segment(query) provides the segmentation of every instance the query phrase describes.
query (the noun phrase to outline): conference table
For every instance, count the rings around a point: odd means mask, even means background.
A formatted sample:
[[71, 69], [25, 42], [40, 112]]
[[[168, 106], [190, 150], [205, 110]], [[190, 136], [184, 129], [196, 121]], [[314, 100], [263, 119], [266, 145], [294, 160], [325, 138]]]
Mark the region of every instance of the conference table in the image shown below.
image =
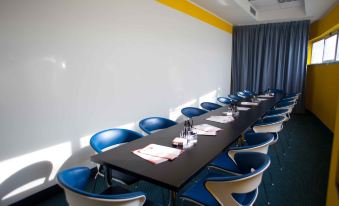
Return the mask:
[[[107, 168], [111, 168], [150, 182], [168, 189], [174, 192], [178, 192], [181, 188], [199, 173], [202, 169], [228, 146], [233, 143], [236, 139], [276, 104], [283, 96], [278, 94], [273, 97], [261, 102], [256, 106], [248, 106], [238, 105], [242, 107], [251, 107], [246, 111], [240, 111], [239, 115], [234, 121], [224, 124], [206, 120], [208, 117], [222, 115], [228, 108], [223, 107], [200, 116], [193, 117], [193, 121], [194, 125], [203, 124], [209, 124], [223, 129], [217, 132], [217, 136], [198, 136], [198, 143], [191, 148], [186, 150], [177, 158], [171, 161], [167, 161], [159, 164], [153, 164], [132, 153], [132, 151], [143, 148], [150, 144], [157, 144], [165, 146], [172, 147], [172, 140], [176, 137], [178, 137], [184, 126], [183, 122], [176, 125], [141, 138], [115, 148], [90, 157], [93, 162], [103, 165]], [[109, 169], [106, 169], [106, 180], [110, 186], [112, 184]]]

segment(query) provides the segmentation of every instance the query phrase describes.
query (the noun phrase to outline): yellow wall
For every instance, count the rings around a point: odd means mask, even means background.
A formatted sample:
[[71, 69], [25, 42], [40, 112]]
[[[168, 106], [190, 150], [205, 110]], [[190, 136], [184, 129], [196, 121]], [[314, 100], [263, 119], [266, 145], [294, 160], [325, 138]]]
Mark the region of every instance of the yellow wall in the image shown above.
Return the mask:
[[[334, 131], [334, 123], [335, 125], [337, 99], [339, 91], [339, 63], [335, 64], [330, 64], [308, 65], [307, 68], [306, 91], [306, 108], [316, 115], [331, 131]], [[311, 43], [316, 40], [323, 37], [331, 32], [339, 28], [339, 3], [336, 3], [330, 11], [321, 19], [311, 24], [310, 29], [310, 38], [309, 47], [308, 62], [310, 61]]]
[[165, 5], [175, 9], [184, 13], [200, 20], [213, 26], [223, 30], [227, 32], [232, 33], [232, 29], [233, 29], [232, 25], [219, 18], [212, 14], [206, 11], [187, 0], [155, 0]]
[[[332, 148], [332, 152], [329, 177], [326, 204], [328, 206], [339, 206], [339, 197], [338, 193], [339, 177], [339, 171], [338, 167], [339, 157], [339, 113], [339, 63], [334, 63], [332, 64], [328, 64], [308, 65], [307, 68], [306, 91], [306, 108], [316, 115], [330, 130], [334, 132], [334, 136]], [[308, 63], [310, 63], [311, 51], [311, 46], [313, 42], [330, 34], [330, 33], [339, 29], [339, 3], [336, 3], [328, 13], [323, 18], [311, 24], [310, 29]]]
[[337, 103], [339, 90], [339, 64], [320, 64], [318, 65], [308, 65], [307, 68], [306, 93], [306, 108], [316, 115], [331, 131], [334, 131], [334, 127], [335, 123]]
[[339, 103], [339, 98], [338, 100], [336, 120], [336, 123], [334, 137], [332, 148], [331, 163], [330, 168], [330, 172], [328, 185], [327, 196], [326, 205], [329, 206], [339, 206], [339, 196], [338, 192], [339, 180], [339, 167], [338, 169], [339, 163], [338, 165], [339, 157], [338, 159], [339, 153]]
[[339, 24], [339, 3], [336, 3], [324, 17], [317, 21], [313, 23], [312, 24], [310, 28], [310, 40], [315, 40], [313, 39], [318, 38], [324, 35], [327, 35], [329, 31], [330, 32], [337, 29]]

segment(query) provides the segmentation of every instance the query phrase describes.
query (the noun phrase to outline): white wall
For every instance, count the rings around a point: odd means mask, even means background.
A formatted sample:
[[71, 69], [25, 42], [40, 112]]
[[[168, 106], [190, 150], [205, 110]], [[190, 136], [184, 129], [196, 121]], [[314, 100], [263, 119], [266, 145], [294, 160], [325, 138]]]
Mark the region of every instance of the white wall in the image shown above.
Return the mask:
[[[0, 196], [3, 205], [20, 199], [53, 184], [54, 175], [58, 169], [76, 165], [88, 164], [92, 152], [88, 145], [90, 135], [103, 129], [122, 126], [136, 130], [138, 121], [144, 117], [156, 115], [177, 119], [177, 113], [185, 103], [195, 105], [204, 100], [227, 94], [230, 88], [231, 38], [230, 34], [152, 0], [57, 0], [0, 0], [0, 7], [0, 132], [1, 136], [0, 153]], [[20, 194], [4, 199], [3, 197], [15, 188], [20, 188], [15, 192]], [[33, 181], [27, 188], [20, 186]]]

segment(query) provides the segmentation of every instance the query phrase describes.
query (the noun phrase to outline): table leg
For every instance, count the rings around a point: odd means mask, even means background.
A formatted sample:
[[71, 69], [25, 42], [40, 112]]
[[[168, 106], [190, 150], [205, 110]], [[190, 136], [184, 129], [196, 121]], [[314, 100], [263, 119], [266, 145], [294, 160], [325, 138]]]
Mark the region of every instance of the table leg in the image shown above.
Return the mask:
[[106, 182], [109, 187], [112, 186], [112, 170], [108, 167], [104, 165], [103, 168], [104, 166], [105, 180]]
[[168, 206], [175, 206], [176, 204], [176, 195], [177, 195], [175, 191], [170, 190]]

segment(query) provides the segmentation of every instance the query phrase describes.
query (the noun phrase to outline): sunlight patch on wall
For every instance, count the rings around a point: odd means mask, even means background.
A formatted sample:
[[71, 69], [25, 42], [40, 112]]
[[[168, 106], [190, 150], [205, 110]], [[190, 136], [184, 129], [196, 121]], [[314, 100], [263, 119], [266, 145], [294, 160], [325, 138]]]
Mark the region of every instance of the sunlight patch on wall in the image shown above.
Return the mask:
[[217, 90], [215, 90], [210, 92], [206, 94], [205, 94], [200, 97], [199, 98], [199, 104], [203, 102], [216, 102], [217, 92]]
[[52, 171], [49, 177], [50, 181], [54, 179], [56, 174], [59, 169], [63, 164], [72, 154], [71, 149], [71, 143], [69, 142], [64, 143], [53, 146], [30, 153], [16, 157], [0, 162], [0, 168], [5, 168], [0, 170], [0, 184], [12, 175], [24, 168], [35, 163], [42, 161], [48, 161], [52, 163], [53, 167]]
[[191, 100], [179, 106], [174, 108], [170, 108], [169, 111], [169, 119], [174, 120], [172, 121], [176, 121], [182, 114], [181, 113], [181, 109], [185, 107], [196, 106], [197, 100], [198, 99], [194, 99], [192, 100]]

